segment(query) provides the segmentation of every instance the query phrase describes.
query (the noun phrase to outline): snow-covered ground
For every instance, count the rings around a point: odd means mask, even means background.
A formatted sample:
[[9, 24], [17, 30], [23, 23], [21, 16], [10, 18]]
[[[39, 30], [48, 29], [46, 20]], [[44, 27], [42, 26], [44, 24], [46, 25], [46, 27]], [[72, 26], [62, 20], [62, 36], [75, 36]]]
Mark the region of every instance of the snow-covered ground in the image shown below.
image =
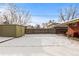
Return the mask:
[[74, 40], [72, 40], [69, 38], [65, 36], [61, 35], [57, 34], [59, 35], [55, 34], [26, 34], [25, 36], [17, 38], [14, 39], [0, 44], [0, 55], [31, 55], [29, 56], [35, 55], [35, 56], [39, 55], [43, 56], [44, 55], [48, 56], [47, 55], [51, 56], [52, 55], [58, 55], [56, 56], [61, 55], [79, 55], [79, 42]]
[[0, 42], [4, 41], [5, 40], [12, 39], [14, 37], [0, 37]]

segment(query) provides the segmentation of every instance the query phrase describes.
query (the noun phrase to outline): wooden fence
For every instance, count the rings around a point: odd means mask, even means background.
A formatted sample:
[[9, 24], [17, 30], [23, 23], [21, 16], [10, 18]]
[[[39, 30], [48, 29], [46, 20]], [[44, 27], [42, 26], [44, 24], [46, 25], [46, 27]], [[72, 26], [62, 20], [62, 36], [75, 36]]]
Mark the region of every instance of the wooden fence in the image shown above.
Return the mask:
[[54, 33], [53, 29], [25, 29], [25, 33], [28, 34], [50, 34]]
[[27, 29], [26, 27], [25, 32], [27, 34], [65, 34], [67, 30], [67, 28], [63, 27], [65, 28], [61, 27], [62, 28], [58, 27], [54, 27], [56, 28], [48, 29]]

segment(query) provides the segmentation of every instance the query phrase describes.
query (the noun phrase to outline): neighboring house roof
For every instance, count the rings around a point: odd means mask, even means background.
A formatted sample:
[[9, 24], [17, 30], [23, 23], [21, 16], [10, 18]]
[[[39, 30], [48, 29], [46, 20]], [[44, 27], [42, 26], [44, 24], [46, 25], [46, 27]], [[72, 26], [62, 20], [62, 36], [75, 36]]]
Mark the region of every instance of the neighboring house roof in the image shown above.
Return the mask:
[[76, 19], [69, 21], [63, 24], [68, 24], [66, 25], [70, 24], [73, 24], [79, 22], [79, 19]]
[[49, 23], [47, 26], [57, 25], [59, 23]]
[[58, 24], [53, 27], [67, 27], [67, 25], [65, 24]]

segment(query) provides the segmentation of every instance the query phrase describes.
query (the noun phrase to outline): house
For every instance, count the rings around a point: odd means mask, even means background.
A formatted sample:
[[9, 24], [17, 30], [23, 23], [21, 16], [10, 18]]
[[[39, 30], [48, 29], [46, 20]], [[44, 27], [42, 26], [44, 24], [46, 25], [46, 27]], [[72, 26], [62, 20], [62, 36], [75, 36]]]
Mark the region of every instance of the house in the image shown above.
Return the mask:
[[54, 21], [49, 20], [49, 22], [45, 23], [42, 24], [43, 28], [50, 29], [54, 27], [54, 26], [58, 24], [59, 23], [55, 23]]
[[56, 34], [65, 34], [67, 31], [67, 25], [65, 24], [56, 24], [55, 26], [54, 24], [54, 29]]
[[67, 30], [67, 25], [66, 24], [62, 24], [54, 22], [50, 20], [48, 23], [43, 23], [43, 28], [46, 29], [52, 29], [53, 31], [53, 33], [58, 34], [65, 34]]
[[41, 28], [39, 24], [37, 24], [33, 27], [36, 29], [40, 29]]
[[65, 23], [68, 25], [68, 29], [66, 33], [68, 36], [73, 36], [71, 37], [78, 36], [79, 38], [79, 19], [74, 19], [76, 20], [73, 20]]

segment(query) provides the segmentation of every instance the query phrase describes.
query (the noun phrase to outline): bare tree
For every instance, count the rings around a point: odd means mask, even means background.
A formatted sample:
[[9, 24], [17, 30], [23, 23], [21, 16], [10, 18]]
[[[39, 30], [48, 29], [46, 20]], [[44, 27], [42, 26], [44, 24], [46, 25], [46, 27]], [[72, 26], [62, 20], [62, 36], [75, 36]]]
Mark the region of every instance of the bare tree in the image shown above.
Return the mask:
[[40, 29], [41, 28], [39, 24], [36, 24], [35, 28], [38, 29]]
[[69, 6], [71, 7], [67, 8], [60, 9], [59, 18], [60, 20], [65, 22], [66, 21], [72, 20], [73, 19], [78, 18], [79, 14], [78, 16], [79, 11], [78, 13], [78, 8], [77, 7]]
[[24, 25], [28, 25], [26, 24], [30, 21], [31, 17], [31, 14], [29, 10], [27, 11], [23, 9], [19, 9], [20, 13], [16, 16], [19, 16], [18, 21], [19, 19], [20, 24]]
[[3, 16], [5, 20], [4, 24], [9, 24], [9, 20], [8, 20], [6, 15], [3, 15]]
[[30, 16], [30, 11], [26, 11], [26, 10], [22, 8], [16, 7], [16, 5], [12, 3], [6, 4], [7, 8], [5, 9], [5, 13], [4, 11], [3, 14], [4, 20], [7, 20], [4, 22], [7, 22], [9, 24], [15, 24], [24, 25], [29, 21], [31, 17]]

